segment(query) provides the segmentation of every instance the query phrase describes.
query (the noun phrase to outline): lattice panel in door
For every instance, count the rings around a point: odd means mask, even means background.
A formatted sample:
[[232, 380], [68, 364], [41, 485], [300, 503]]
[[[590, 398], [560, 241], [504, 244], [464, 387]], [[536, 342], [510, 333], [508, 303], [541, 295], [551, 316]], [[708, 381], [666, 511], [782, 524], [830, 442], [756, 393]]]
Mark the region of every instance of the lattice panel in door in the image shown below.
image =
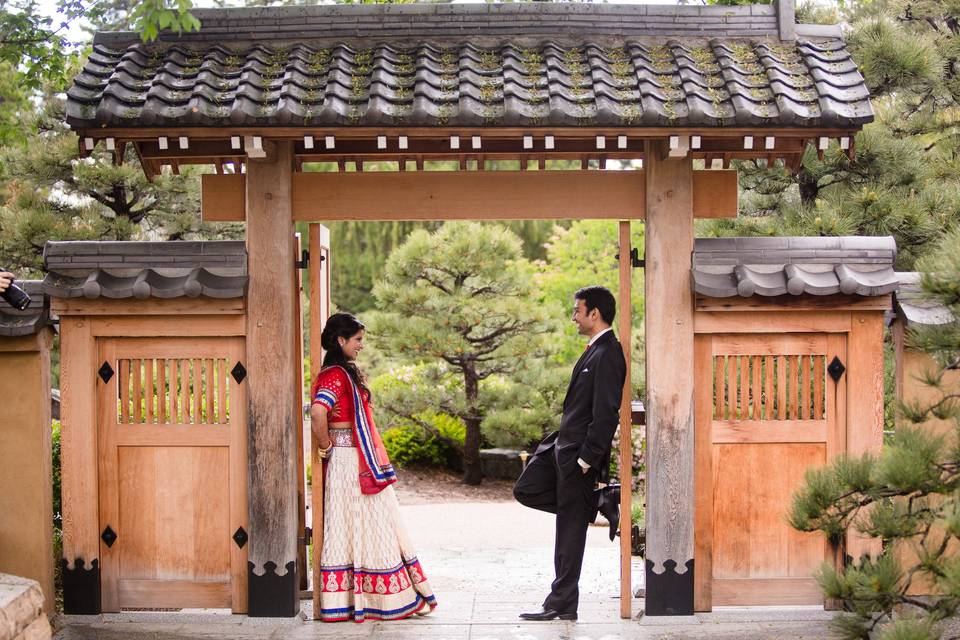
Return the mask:
[[713, 392], [713, 416], [715, 420], [825, 420], [825, 384], [826, 354], [788, 355], [721, 355], [713, 355], [712, 378]]
[[119, 424], [227, 424], [230, 420], [230, 402], [232, 379], [230, 369], [234, 364], [225, 358], [211, 357], [171, 358], [122, 358], [116, 363], [118, 372], [117, 416]]

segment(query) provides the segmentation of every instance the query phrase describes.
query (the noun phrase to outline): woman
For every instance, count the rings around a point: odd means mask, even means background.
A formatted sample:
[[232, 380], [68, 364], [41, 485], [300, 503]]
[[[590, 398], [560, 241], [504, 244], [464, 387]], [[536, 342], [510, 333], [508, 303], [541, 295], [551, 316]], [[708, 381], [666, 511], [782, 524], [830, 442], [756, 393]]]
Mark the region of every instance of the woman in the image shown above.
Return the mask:
[[329, 317], [321, 337], [321, 344], [326, 352], [321, 370], [312, 387], [311, 423], [325, 464], [323, 542], [321, 554], [321, 585], [314, 585], [320, 592], [320, 619], [327, 622], [351, 620], [362, 623], [365, 619], [396, 620], [415, 614], [425, 615], [436, 606], [436, 601], [400, 520], [398, 502], [392, 486], [396, 477], [373, 421], [369, 389], [355, 361], [363, 346], [364, 326], [351, 314], [339, 313]]

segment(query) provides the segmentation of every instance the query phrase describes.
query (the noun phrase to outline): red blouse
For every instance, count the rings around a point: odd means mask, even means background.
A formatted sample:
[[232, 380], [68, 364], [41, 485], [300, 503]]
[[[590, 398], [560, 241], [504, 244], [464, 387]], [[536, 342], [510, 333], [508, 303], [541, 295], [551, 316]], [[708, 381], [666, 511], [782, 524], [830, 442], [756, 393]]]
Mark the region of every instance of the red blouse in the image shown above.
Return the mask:
[[[330, 367], [321, 371], [315, 384], [316, 392], [312, 403], [324, 405], [328, 410], [328, 422], [354, 422], [354, 400], [348, 375], [341, 367]], [[368, 400], [368, 393], [361, 388], [360, 392], [364, 400]]]

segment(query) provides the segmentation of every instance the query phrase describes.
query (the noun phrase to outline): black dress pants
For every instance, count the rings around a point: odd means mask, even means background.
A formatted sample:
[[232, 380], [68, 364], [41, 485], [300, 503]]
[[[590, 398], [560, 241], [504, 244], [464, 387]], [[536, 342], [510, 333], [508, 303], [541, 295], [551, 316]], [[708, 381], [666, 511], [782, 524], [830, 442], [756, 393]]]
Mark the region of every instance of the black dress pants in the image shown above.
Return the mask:
[[575, 459], [561, 466], [557, 460], [554, 446], [545, 450], [541, 447], [529, 460], [514, 488], [514, 496], [520, 503], [532, 508], [556, 514], [556, 525], [554, 554], [555, 576], [550, 592], [543, 604], [544, 608], [564, 613], [577, 613], [579, 594], [578, 584], [581, 570], [589, 520], [595, 509], [593, 491], [597, 472], [593, 468], [584, 473]]

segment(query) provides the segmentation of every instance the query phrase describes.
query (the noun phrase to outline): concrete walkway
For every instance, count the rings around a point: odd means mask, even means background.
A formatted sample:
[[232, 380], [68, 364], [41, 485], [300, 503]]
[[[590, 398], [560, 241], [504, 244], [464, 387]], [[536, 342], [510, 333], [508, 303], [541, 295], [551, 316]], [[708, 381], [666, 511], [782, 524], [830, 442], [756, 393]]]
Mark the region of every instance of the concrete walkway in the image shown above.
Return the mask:
[[[717, 638], [794, 640], [831, 637], [827, 622], [833, 615], [815, 607], [720, 609], [712, 613], [680, 618], [645, 618], [626, 620], [619, 618], [619, 545], [608, 540], [606, 527], [590, 527], [582, 580], [578, 622], [529, 623], [518, 620], [520, 611], [538, 610], [552, 579], [553, 517], [512, 503], [405, 505], [401, 509], [440, 606], [428, 617], [389, 623], [370, 622], [326, 624], [311, 622], [311, 602], [303, 601], [303, 620], [253, 619], [223, 611], [196, 610], [167, 613], [144, 612], [63, 617], [57, 639], [168, 640], [183, 638], [289, 639], [352, 638], [454, 640], [599, 640], [663, 638]], [[642, 586], [642, 560], [633, 560], [634, 588]], [[642, 609], [642, 600], [633, 600], [632, 615], [636, 618]]]

